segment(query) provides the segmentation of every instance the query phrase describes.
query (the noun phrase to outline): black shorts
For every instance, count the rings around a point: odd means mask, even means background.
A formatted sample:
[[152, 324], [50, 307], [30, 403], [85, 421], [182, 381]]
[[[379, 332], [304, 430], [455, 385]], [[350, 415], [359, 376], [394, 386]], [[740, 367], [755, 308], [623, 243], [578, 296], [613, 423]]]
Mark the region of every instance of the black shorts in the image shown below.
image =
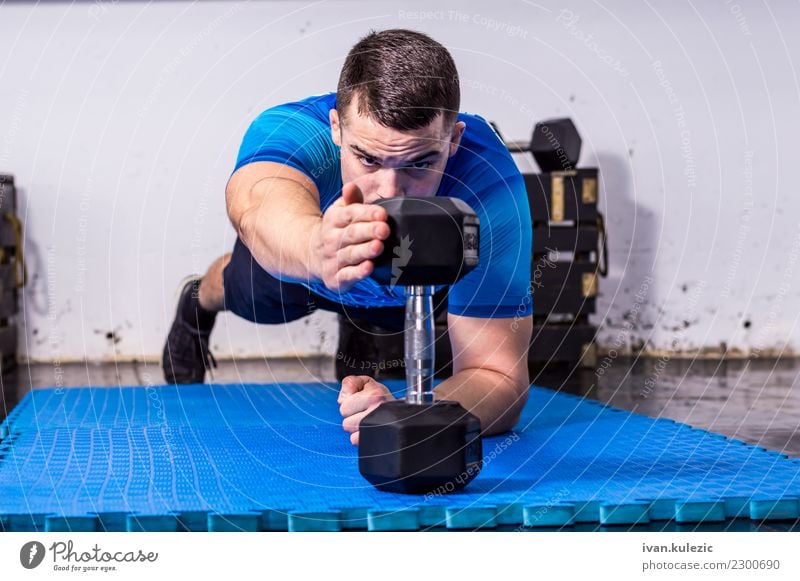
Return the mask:
[[[338, 313], [353, 320], [366, 321], [390, 331], [402, 331], [404, 326], [404, 307], [351, 307], [322, 297], [301, 284], [283, 282], [269, 274], [253, 258], [248, 248], [237, 238], [230, 261], [223, 271], [225, 309], [252, 322], [263, 324], [278, 324], [297, 320], [319, 309]], [[446, 310], [446, 287], [433, 297], [436, 317]]]

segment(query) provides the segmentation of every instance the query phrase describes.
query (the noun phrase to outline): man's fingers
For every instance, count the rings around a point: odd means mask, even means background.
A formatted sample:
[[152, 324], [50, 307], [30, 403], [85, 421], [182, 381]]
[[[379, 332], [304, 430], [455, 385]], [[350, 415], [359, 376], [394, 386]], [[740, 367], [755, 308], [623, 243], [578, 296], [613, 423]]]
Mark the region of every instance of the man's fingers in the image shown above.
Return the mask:
[[358, 265], [367, 260], [373, 259], [379, 256], [383, 250], [383, 244], [381, 241], [373, 240], [360, 244], [347, 246], [339, 251], [337, 255], [339, 269], [348, 266]]
[[340, 289], [344, 287], [348, 288], [357, 282], [364, 279], [372, 273], [375, 265], [370, 261], [364, 261], [357, 265], [349, 266], [340, 269], [335, 276], [337, 285]]
[[366, 410], [359, 413], [351, 415], [343, 419], [342, 425], [345, 431], [349, 433], [353, 433], [358, 431], [360, 422], [364, 417], [369, 414], [372, 410]]
[[355, 204], [328, 209], [333, 212], [331, 215], [334, 226], [341, 228], [345, 227], [352, 223], [376, 221], [377, 222], [385, 222], [388, 217], [384, 208], [370, 204], [353, 203]]
[[345, 397], [359, 392], [365, 388], [363, 387], [373, 379], [370, 376], [364, 375], [359, 376], [353, 375], [345, 377], [342, 381], [341, 387], [338, 399], [339, 404]]
[[344, 233], [341, 240], [343, 246], [367, 242], [373, 240], [384, 240], [389, 236], [390, 230], [389, 226], [385, 222], [375, 221], [369, 221], [367, 222], [356, 222], [351, 224], [344, 229]]
[[340, 412], [344, 418], [342, 424], [345, 431], [351, 434], [350, 439], [352, 444], [358, 446], [359, 442], [359, 428], [361, 420], [384, 402], [394, 399], [386, 387], [370, 376], [361, 376], [348, 376], [343, 379], [338, 401], [340, 405]]
[[334, 202], [331, 206], [341, 207], [357, 203], [363, 203], [364, 199], [363, 193], [357, 185], [352, 182], [347, 182], [342, 189], [342, 195], [334, 201]]
[[345, 417], [342, 423], [344, 430], [349, 433], [358, 431], [361, 420], [365, 417], [386, 400], [385, 396], [381, 396], [381, 397], [367, 398], [370, 402], [368, 406], [363, 410]]
[[342, 194], [342, 199], [346, 205], [357, 203], [363, 203], [364, 199], [363, 194], [358, 186], [352, 182], [343, 185]]
[[344, 398], [340, 405], [340, 412], [342, 416], [348, 417], [370, 411], [388, 399], [387, 394], [382, 390], [376, 390], [374, 391], [366, 391], [355, 394], [348, 397]]

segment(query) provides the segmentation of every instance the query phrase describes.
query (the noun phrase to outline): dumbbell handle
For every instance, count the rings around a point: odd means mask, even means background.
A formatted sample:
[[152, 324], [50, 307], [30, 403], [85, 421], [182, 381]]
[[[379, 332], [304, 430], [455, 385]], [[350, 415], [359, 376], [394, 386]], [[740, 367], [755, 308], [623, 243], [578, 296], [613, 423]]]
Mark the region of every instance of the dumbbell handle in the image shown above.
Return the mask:
[[522, 153], [531, 151], [530, 142], [516, 141], [510, 141], [505, 143], [506, 148], [512, 153]]
[[434, 402], [433, 384], [435, 353], [435, 340], [433, 314], [433, 294], [436, 288], [432, 286], [414, 285], [405, 287], [406, 300], [404, 344], [407, 388], [406, 401], [411, 404], [425, 404]]

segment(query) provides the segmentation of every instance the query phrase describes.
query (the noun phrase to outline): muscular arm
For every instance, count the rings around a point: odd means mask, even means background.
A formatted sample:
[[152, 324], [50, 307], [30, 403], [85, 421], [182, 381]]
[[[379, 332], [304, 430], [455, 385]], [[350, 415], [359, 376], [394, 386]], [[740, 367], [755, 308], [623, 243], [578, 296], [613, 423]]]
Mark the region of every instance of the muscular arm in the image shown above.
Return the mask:
[[386, 210], [363, 202], [363, 195], [354, 183], [344, 184], [341, 196], [322, 214], [318, 188], [305, 174], [287, 165], [273, 162], [255, 162], [243, 166], [233, 174], [226, 189], [228, 215], [239, 236], [260, 266], [274, 276], [324, 283], [330, 289], [345, 292], [357, 282], [370, 275], [374, 267], [372, 260], [383, 251], [383, 242], [389, 234]]
[[[532, 317], [491, 319], [466, 317], [448, 314], [449, 331], [454, 357], [454, 375], [434, 388], [436, 400], [455, 400], [480, 419], [483, 435], [487, 436], [508, 431], [516, 424], [528, 396], [529, 383], [527, 363], [527, 352], [532, 330]], [[358, 446], [360, 421], [380, 404], [394, 398], [387, 387], [368, 376], [349, 376], [343, 380], [338, 401], [345, 431], [350, 433], [350, 442]]]
[[436, 399], [455, 400], [480, 419], [484, 436], [509, 431], [519, 419], [520, 413], [528, 397], [529, 380], [527, 364], [527, 353], [532, 331], [532, 317], [487, 319], [458, 316], [449, 313], [448, 324], [453, 353], [454, 374], [435, 388]]
[[242, 166], [231, 176], [226, 189], [226, 200], [228, 215], [239, 236], [260, 266], [274, 276], [286, 276], [299, 279], [320, 280], [316, 257], [318, 253], [314, 248], [315, 232], [322, 222], [319, 195], [316, 185], [303, 173], [289, 166], [273, 162], [255, 162]]

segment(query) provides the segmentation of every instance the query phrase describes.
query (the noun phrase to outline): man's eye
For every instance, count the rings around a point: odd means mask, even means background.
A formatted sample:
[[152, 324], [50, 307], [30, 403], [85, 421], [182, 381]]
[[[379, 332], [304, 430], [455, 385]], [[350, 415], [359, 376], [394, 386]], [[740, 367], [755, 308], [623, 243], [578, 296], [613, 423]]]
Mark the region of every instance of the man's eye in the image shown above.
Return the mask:
[[371, 158], [360, 156], [359, 159], [364, 166], [369, 167], [373, 167], [379, 164], [377, 162], [374, 158]]
[[412, 164], [409, 166], [411, 169], [420, 170], [429, 169], [432, 164], [431, 162], [425, 161], [423, 162], [419, 162]]

